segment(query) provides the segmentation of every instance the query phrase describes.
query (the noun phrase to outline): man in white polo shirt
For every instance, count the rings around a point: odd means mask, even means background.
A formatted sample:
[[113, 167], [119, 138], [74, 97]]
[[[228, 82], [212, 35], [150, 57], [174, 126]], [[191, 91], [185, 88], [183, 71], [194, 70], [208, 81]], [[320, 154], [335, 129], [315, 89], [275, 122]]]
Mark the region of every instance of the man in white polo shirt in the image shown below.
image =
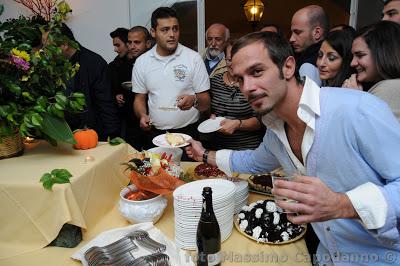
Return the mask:
[[179, 39], [179, 24], [176, 12], [172, 9], [167, 7], [159, 7], [152, 13], [151, 22], [151, 33], [157, 44], [150, 50], [136, 60], [132, 75], [133, 92], [137, 93], [134, 103], [135, 113], [140, 120], [140, 127], [148, 132], [150, 141], [154, 136], [167, 132], [178, 132], [187, 134], [193, 137], [197, 137], [197, 123], [201, 111], [207, 110], [210, 104], [209, 89], [209, 78], [201, 56], [196, 52], [178, 43]]

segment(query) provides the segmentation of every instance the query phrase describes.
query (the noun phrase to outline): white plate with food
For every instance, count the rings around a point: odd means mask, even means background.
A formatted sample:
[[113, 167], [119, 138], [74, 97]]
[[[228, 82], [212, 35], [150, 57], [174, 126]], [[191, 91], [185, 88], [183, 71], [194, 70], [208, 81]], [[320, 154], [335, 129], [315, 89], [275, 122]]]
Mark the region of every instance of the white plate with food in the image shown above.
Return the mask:
[[160, 147], [173, 148], [185, 147], [185, 146], [189, 145], [188, 140], [192, 139], [192, 137], [188, 135], [180, 133], [168, 133], [168, 132], [165, 134], [159, 135], [152, 139], [153, 144]]
[[215, 119], [211, 119], [211, 118], [204, 121], [198, 126], [198, 131], [202, 133], [209, 133], [214, 132], [220, 129], [221, 127], [220, 123], [226, 118], [223, 117], [216, 117]]
[[127, 90], [132, 90], [132, 82], [130, 81], [126, 81], [121, 83], [122, 88], [126, 89]]

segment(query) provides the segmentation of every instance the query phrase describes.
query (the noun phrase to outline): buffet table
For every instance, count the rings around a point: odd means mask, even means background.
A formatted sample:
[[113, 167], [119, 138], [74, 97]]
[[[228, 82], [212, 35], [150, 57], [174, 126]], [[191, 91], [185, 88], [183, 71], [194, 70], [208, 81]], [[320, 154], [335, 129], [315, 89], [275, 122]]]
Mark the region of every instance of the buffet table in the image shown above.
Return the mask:
[[[0, 215], [0, 265], [80, 265], [79, 261], [74, 260], [69, 257], [101, 232], [114, 228], [130, 225], [120, 214], [118, 210], [119, 193], [122, 187], [126, 185], [127, 179], [122, 172], [124, 168], [119, 164], [126, 160], [127, 154], [134, 150], [128, 145], [111, 146], [106, 143], [101, 143], [97, 148], [84, 151], [77, 151], [66, 145], [54, 148], [43, 142], [29, 144], [23, 156], [0, 161], [0, 206], [2, 211]], [[306, 246], [304, 240], [284, 245], [271, 245], [259, 244], [243, 236], [234, 228], [230, 237], [222, 245], [222, 250], [224, 257], [224, 265], [266, 265], [310, 265]], [[57, 235], [64, 222], [83, 227], [83, 240], [76, 248], [46, 247]], [[42, 174], [56, 168], [66, 168], [72, 173], [71, 184], [54, 185], [52, 192], [45, 190], [39, 180]], [[163, 215], [156, 225], [169, 239], [174, 240], [174, 217], [172, 196], [167, 196], [168, 205]], [[250, 194], [249, 203], [264, 198], [262, 195]], [[182, 162], [182, 167], [187, 168], [194, 164]]]

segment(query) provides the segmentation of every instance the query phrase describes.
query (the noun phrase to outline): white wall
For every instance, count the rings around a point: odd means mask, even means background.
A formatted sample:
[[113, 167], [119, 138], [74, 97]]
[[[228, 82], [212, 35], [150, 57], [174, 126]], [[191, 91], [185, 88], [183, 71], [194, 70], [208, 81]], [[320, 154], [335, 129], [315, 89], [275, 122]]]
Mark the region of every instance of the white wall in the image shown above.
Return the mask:
[[[129, 0], [67, 0], [68, 3], [73, 11], [66, 23], [70, 26], [77, 40], [85, 47], [98, 53], [109, 63], [117, 54], [113, 51], [112, 41], [109, 35], [109, 33], [118, 27], [123, 27], [130, 28], [130, 23], [129, 14], [130, 10], [129, 5]], [[22, 14], [23, 15], [29, 15], [31, 14], [29, 10], [20, 4], [18, 4], [11, 0], [0, 0], [0, 4], [4, 4], [5, 9], [3, 15], [0, 16], [0, 20], [3, 21], [8, 18], [15, 18]], [[142, 0], [144, 4], [147, 0]]]

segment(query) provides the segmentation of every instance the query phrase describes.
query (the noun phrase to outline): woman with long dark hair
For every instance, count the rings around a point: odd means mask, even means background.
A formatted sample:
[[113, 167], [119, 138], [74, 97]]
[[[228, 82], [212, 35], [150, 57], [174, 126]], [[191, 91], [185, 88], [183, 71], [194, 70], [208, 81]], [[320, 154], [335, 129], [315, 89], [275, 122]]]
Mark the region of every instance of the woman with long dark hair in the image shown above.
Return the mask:
[[319, 71], [320, 78], [322, 81], [323, 86], [337, 87], [341, 87], [345, 79], [349, 77], [354, 71], [350, 66], [353, 56], [351, 52], [352, 43], [354, 36], [354, 31], [346, 30], [338, 30], [329, 33], [327, 37], [323, 42], [319, 51], [317, 61], [316, 63]]

